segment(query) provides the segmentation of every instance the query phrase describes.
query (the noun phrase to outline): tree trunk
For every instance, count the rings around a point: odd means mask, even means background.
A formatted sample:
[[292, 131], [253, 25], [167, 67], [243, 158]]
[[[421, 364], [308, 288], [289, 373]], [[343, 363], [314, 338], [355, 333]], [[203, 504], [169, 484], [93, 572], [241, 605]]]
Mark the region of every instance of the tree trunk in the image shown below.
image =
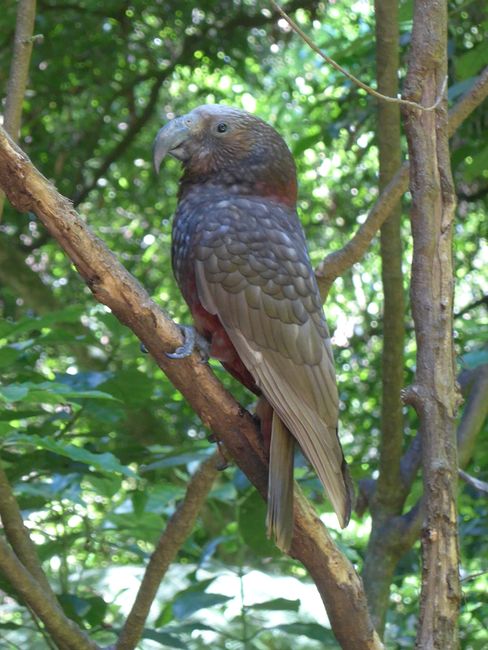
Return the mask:
[[[422, 534], [423, 574], [417, 648], [424, 650], [432, 648], [458, 649], [457, 619], [460, 599], [456, 496], [457, 484], [457, 456], [454, 418], [459, 401], [455, 382], [452, 334], [453, 282], [452, 251], [452, 229], [455, 207], [455, 198], [449, 159], [446, 99], [433, 112], [409, 108], [404, 114], [410, 157], [410, 188], [412, 196], [411, 220], [414, 245], [412, 265], [411, 298], [417, 345], [416, 384], [406, 391], [406, 401], [412, 404], [418, 413], [422, 442], [422, 458], [425, 510]], [[435, 103], [447, 73], [447, 3], [437, 0], [418, 0], [415, 4], [411, 50], [405, 90], [406, 98], [429, 106]]]
[[[372, 528], [365, 560], [363, 575], [370, 611], [377, 631], [383, 636], [391, 582], [400, 552], [397, 547], [391, 544], [391, 535], [385, 535], [384, 527], [389, 525], [391, 517], [401, 514], [405, 497], [400, 476], [400, 464], [403, 440], [403, 420], [401, 394], [403, 386], [404, 310], [401, 231], [401, 209], [398, 203], [381, 228], [380, 239], [384, 301], [383, 324], [381, 435], [379, 474], [374, 495], [370, 503], [372, 518]], [[398, 40], [398, 0], [375, 0], [376, 34], [376, 53], [378, 90], [385, 95], [396, 97], [398, 92], [399, 45]], [[378, 102], [377, 140], [379, 151], [380, 190], [384, 190], [401, 165], [400, 112], [398, 104]]]

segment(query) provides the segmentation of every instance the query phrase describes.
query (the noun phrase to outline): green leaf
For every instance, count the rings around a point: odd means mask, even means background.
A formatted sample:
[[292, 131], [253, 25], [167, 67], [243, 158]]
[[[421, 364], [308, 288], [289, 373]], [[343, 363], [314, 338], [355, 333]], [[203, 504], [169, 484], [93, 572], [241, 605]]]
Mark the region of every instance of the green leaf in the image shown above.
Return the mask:
[[92, 626], [97, 626], [102, 623], [107, 611], [107, 603], [99, 596], [93, 596], [86, 598], [81, 597], [75, 594], [67, 593], [58, 595], [58, 599], [65, 614], [71, 619], [75, 621], [83, 627], [88, 623]]
[[33, 446], [37, 449], [43, 449], [62, 456], [67, 457], [74, 461], [89, 465], [94, 469], [107, 474], [118, 473], [131, 477], [135, 476], [133, 470], [128, 467], [121, 464], [114, 455], [108, 452], [97, 454], [69, 443], [64, 443], [53, 439], [49, 437], [43, 437], [36, 435], [18, 434], [14, 434], [7, 437], [3, 444], [26, 448]]
[[163, 646], [171, 648], [175, 648], [185, 650], [188, 648], [188, 644], [180, 640], [175, 636], [166, 632], [161, 632], [149, 629], [145, 629], [142, 634], [142, 638], [148, 639], [159, 643]]
[[205, 593], [205, 589], [213, 582], [214, 578], [201, 581], [178, 594], [173, 601], [173, 612], [176, 619], [180, 620], [190, 616], [200, 609], [207, 608], [226, 602], [233, 598], [222, 594]]
[[4, 387], [0, 387], [0, 401], [2, 400], [9, 403], [13, 402], [22, 401], [28, 395], [29, 391], [29, 384], [11, 384]]
[[39, 317], [31, 318], [24, 318], [16, 322], [4, 321], [0, 324], [0, 336], [11, 338], [15, 335], [16, 337], [20, 334], [37, 330], [52, 326], [58, 327], [65, 323], [74, 323], [79, 322], [80, 318], [87, 309], [82, 305], [70, 305], [64, 309], [52, 311]]
[[116, 400], [117, 398], [110, 394], [99, 390], [76, 390], [67, 385], [58, 382], [50, 381], [36, 382], [13, 383], [0, 389], [0, 398], [7, 402], [15, 402], [22, 401], [30, 403], [37, 403], [41, 402], [53, 404], [69, 402], [71, 400], [93, 399], [100, 400]]
[[300, 600], [291, 600], [283, 598], [276, 598], [271, 600], [258, 603], [248, 606], [248, 609], [262, 610], [281, 611], [292, 611], [297, 612], [300, 607]]
[[2, 348], [0, 348], [0, 368], [4, 368], [9, 366], [19, 357], [23, 354], [23, 350], [20, 350], [10, 346], [5, 346]]
[[326, 647], [331, 647], [335, 648], [337, 647], [335, 639], [330, 629], [324, 627], [316, 623], [306, 623], [297, 622], [293, 623], [277, 625], [274, 629], [282, 631], [288, 635], [305, 636], [310, 639], [324, 643], [328, 641], [334, 642], [332, 646], [323, 646]]

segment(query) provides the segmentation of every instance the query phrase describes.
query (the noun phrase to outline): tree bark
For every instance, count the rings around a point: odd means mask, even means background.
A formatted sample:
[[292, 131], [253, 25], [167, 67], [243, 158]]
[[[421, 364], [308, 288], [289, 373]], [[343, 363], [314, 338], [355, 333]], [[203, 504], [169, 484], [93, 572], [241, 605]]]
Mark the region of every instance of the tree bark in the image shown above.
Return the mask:
[[[36, 11], [36, 0], [19, 0], [17, 15], [14, 45], [8, 83], [3, 125], [5, 129], [12, 137], [14, 141], [18, 142], [21, 120], [22, 106], [27, 83], [28, 73], [33, 43], [33, 34]], [[5, 197], [4, 193], [0, 191], [0, 222], [2, 217]]]
[[[379, 634], [383, 636], [391, 583], [398, 558], [392, 547], [384, 548], [384, 529], [392, 517], [401, 514], [405, 497], [400, 475], [400, 465], [403, 441], [403, 406], [400, 393], [403, 387], [405, 314], [402, 265], [401, 212], [399, 201], [380, 229], [380, 242], [383, 292], [384, 296], [382, 375], [381, 432], [379, 475], [370, 505], [372, 517], [372, 528], [365, 559], [363, 574], [368, 602], [373, 621]], [[375, 0], [377, 81], [379, 92], [392, 97], [398, 94], [399, 38], [398, 33], [398, 0]], [[401, 166], [400, 111], [398, 104], [378, 102], [377, 138], [379, 153], [379, 187], [382, 192]]]
[[[418, 414], [422, 440], [422, 460], [425, 513], [421, 537], [423, 568], [419, 626], [416, 645], [419, 650], [459, 648], [457, 622], [460, 598], [456, 495], [457, 485], [457, 452], [454, 420], [459, 401], [455, 382], [452, 331], [453, 285], [452, 246], [452, 230], [455, 208], [455, 196], [451, 174], [449, 156], [446, 100], [434, 111], [428, 112], [410, 108], [405, 110], [405, 122], [410, 158], [410, 188], [412, 196], [411, 222], [414, 246], [412, 265], [411, 298], [417, 345], [416, 383], [405, 393], [406, 401], [414, 406]], [[428, 105], [433, 104], [447, 73], [447, 6], [444, 0], [416, 0], [411, 48], [405, 91], [406, 98]]]

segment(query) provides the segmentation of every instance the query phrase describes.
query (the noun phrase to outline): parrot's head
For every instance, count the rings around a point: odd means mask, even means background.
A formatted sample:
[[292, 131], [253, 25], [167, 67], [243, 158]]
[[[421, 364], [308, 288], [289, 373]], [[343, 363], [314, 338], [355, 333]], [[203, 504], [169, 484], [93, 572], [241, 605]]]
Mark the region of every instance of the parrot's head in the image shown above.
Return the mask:
[[158, 172], [163, 159], [169, 154], [182, 162], [184, 169], [183, 184], [207, 182], [240, 188], [245, 187], [260, 195], [273, 196], [291, 205], [295, 205], [297, 188], [295, 162], [285, 142], [275, 129], [260, 119], [242, 110], [222, 105], [203, 105], [180, 117], [176, 117], [161, 128], [156, 137], [153, 149], [154, 166]]

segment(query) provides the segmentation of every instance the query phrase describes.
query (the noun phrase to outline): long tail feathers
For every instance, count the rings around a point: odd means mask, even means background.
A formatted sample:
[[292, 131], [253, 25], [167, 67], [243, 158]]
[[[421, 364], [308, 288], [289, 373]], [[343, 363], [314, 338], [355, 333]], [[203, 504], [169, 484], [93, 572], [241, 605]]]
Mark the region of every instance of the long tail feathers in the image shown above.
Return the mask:
[[268, 487], [267, 530], [270, 537], [274, 538], [277, 545], [282, 551], [287, 552], [290, 548], [293, 532], [293, 482], [294, 450], [295, 440], [277, 414], [273, 411], [270, 451], [270, 457]]

